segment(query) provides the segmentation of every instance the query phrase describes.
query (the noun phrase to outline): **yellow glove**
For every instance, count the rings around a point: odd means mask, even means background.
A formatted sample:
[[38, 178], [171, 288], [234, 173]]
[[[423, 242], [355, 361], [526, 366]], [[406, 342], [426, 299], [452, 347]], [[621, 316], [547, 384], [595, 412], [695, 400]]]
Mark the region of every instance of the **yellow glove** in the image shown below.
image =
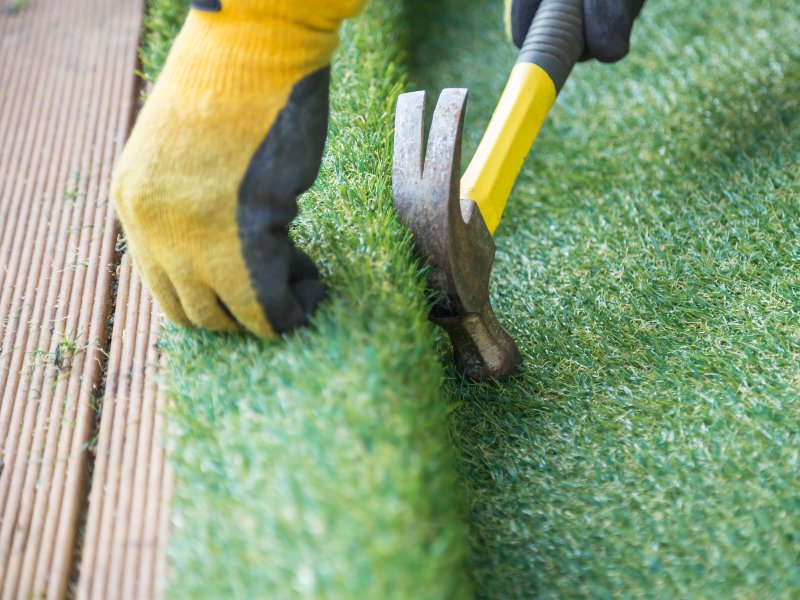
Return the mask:
[[338, 43], [339, 22], [358, 13], [365, 0], [195, 0], [158, 80], [141, 112], [113, 175], [112, 192], [134, 264], [167, 316], [176, 323], [229, 331], [243, 327], [265, 338], [303, 324], [325, 294], [316, 267], [306, 255], [293, 247], [287, 236], [288, 226], [296, 214], [296, 196], [310, 187], [318, 174], [327, 129], [329, 65]]

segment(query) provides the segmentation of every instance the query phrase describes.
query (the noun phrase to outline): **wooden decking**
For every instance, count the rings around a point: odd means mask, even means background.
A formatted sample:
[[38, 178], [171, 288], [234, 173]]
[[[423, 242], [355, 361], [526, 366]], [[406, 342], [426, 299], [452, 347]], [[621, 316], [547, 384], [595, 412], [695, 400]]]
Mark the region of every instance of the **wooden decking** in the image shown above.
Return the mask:
[[155, 598], [164, 574], [163, 548], [168, 529], [169, 474], [160, 440], [163, 403], [155, 377], [158, 358], [154, 343], [159, 316], [117, 245], [119, 232], [108, 197], [109, 174], [130, 127], [140, 89], [135, 73], [144, 0], [0, 0], [0, 445], [0, 598]]

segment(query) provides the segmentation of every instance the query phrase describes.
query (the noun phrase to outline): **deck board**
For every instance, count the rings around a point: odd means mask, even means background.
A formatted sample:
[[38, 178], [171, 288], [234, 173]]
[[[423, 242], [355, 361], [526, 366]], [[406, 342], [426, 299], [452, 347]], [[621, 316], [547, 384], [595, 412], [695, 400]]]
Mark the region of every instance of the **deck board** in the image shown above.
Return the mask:
[[[0, 597], [63, 597], [73, 591], [75, 573], [79, 573], [78, 591], [91, 589], [98, 557], [108, 555], [104, 597], [154, 597], [156, 573], [163, 573], [162, 553], [170, 475], [158, 440], [163, 400], [157, 390], [155, 337], [158, 319], [150, 299], [115, 248], [119, 231], [108, 197], [110, 172], [128, 134], [140, 86], [135, 74], [144, 0], [86, 0], [76, 3], [53, 0], [31, 0], [15, 14], [0, 13], [0, 444]], [[95, 455], [111, 465], [115, 450], [123, 454], [120, 470], [105, 473], [118, 479], [123, 496], [111, 497], [103, 493], [110, 481], [94, 477], [90, 494], [89, 466], [96, 470]], [[93, 438], [120, 405], [136, 419], [108, 424], [109, 430], [124, 429], [114, 450]], [[92, 515], [112, 514], [113, 533], [92, 532], [92, 524], [105, 522]], [[106, 369], [115, 364], [119, 376], [102, 389]], [[108, 545], [78, 547], [96, 535]], [[75, 560], [89, 556], [92, 561], [76, 569]], [[87, 525], [85, 537], [78, 536], [84, 518]], [[127, 318], [110, 320], [123, 309]]]
[[162, 435], [164, 400], [157, 387], [158, 354], [155, 346], [159, 317], [150, 297], [131, 268], [129, 258], [125, 255], [121, 265], [108, 372], [99, 433], [77, 594], [77, 598], [118, 599], [157, 598], [161, 586], [155, 575], [162, 572], [164, 533], [162, 527], [163, 514], [167, 509], [171, 474], [166, 463]]

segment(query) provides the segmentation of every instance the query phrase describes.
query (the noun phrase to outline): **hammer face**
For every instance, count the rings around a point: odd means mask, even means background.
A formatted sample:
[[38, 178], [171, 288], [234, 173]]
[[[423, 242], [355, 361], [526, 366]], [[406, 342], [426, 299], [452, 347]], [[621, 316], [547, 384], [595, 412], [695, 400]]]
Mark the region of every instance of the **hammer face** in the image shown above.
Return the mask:
[[425, 91], [400, 95], [397, 103], [393, 173], [393, 198], [396, 211], [411, 230], [417, 251], [429, 267], [429, 284], [437, 296], [429, 318], [447, 331], [453, 344], [456, 364], [463, 373], [472, 379], [501, 378], [511, 374], [521, 361], [521, 356], [511, 337], [498, 322], [490, 304], [488, 287], [495, 250], [494, 243], [475, 202], [460, 199], [460, 168], [462, 131], [468, 91], [464, 89], [446, 89], [441, 94], [434, 113], [427, 148], [423, 149], [425, 110]]

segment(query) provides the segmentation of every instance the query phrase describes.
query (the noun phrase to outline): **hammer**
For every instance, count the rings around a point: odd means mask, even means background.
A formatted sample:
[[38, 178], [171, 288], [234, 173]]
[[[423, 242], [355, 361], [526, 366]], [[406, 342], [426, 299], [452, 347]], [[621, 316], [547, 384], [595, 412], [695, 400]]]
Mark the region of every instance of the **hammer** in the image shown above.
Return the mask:
[[446, 89], [440, 94], [424, 149], [425, 91], [402, 94], [397, 100], [393, 166], [393, 202], [400, 219], [410, 228], [417, 253], [428, 267], [428, 284], [435, 297], [429, 318], [447, 332], [452, 342], [456, 367], [470, 379], [503, 378], [511, 374], [523, 360], [515, 342], [499, 322], [491, 306], [488, 287], [495, 251], [492, 234], [499, 224], [506, 202], [524, 161], [556, 97], [583, 51], [583, 0], [542, 0], [532, 23], [493, 116], [469, 166], [461, 178], [461, 139], [467, 99], [467, 89]]

